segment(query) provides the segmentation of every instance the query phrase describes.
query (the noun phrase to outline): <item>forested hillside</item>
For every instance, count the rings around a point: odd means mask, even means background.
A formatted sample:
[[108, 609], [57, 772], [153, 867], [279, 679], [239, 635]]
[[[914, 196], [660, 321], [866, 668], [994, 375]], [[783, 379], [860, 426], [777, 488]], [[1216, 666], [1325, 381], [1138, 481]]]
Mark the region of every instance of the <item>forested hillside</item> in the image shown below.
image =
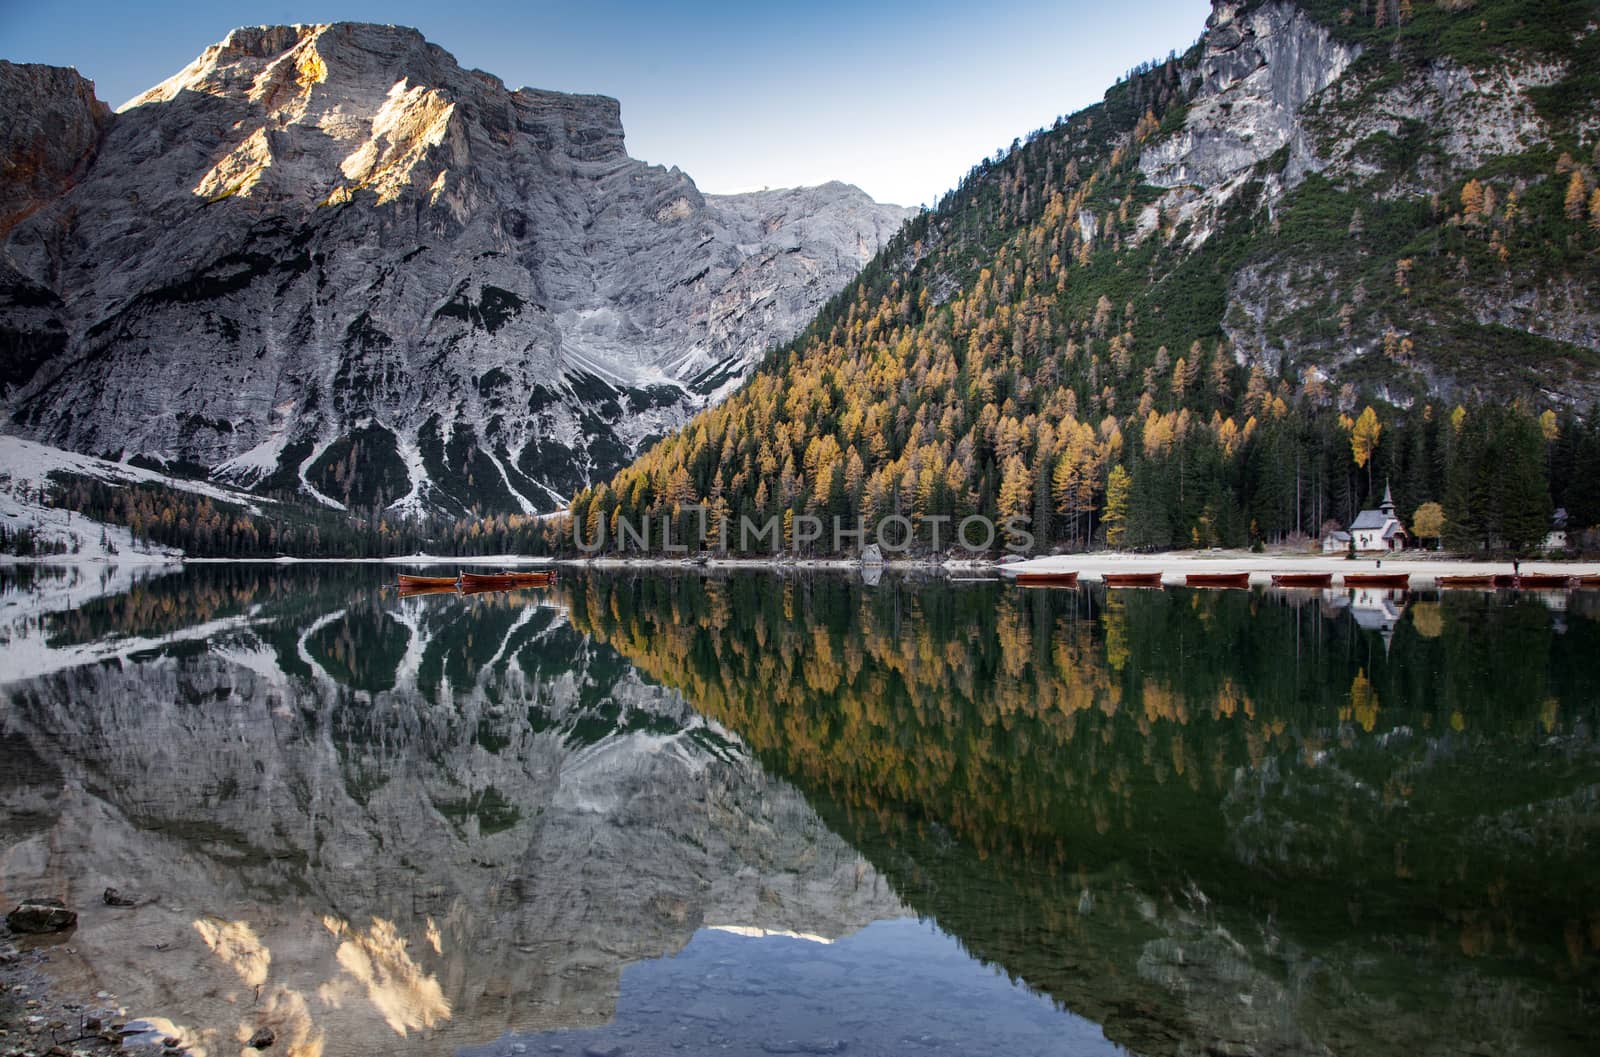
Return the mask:
[[1442, 503], [1449, 542], [1529, 547], [1544, 535], [1552, 510], [1564, 506], [1576, 526], [1600, 524], [1600, 320], [1600, 120], [1600, 17], [1593, 4], [1454, 1], [1317, 3], [1217, 4], [1202, 40], [1187, 53], [1137, 70], [1094, 105], [984, 161], [934, 210], [913, 219], [860, 276], [725, 404], [701, 414], [609, 482], [578, 494], [571, 513], [590, 541], [606, 528], [700, 503], [733, 516], [833, 515], [870, 522], [886, 514], [1025, 517], [1041, 547], [1237, 545], [1317, 534], [1326, 521], [1346, 521], [1389, 481], [1406, 523], [1425, 501]]

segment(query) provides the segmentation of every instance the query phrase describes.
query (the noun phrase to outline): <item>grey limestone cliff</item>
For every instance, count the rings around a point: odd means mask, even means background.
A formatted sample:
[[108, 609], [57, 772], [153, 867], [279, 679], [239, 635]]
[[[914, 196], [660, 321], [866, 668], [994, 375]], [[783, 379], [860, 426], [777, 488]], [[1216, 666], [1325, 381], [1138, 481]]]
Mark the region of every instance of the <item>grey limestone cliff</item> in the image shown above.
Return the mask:
[[703, 195], [687, 174], [629, 158], [616, 99], [507, 87], [489, 74], [466, 69], [411, 29], [358, 23], [238, 29], [171, 78], [108, 115], [74, 72], [1, 64], [0, 146], [10, 179], [0, 209], [0, 385], [17, 431], [83, 452], [147, 457], [272, 491], [299, 491], [331, 505], [453, 513], [549, 511], [738, 382], [768, 347], [790, 336], [875, 253], [908, 214], [843, 184], [730, 196]]

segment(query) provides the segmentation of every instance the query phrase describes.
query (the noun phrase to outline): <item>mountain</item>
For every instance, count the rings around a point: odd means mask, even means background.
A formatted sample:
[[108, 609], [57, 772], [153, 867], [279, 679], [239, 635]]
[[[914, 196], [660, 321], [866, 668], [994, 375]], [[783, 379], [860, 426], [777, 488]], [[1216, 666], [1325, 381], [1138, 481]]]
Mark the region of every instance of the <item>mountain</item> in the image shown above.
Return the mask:
[[95, 99], [92, 85], [70, 70], [0, 63], [5, 113], [0, 132], [0, 390], [17, 432], [77, 451], [140, 461], [265, 492], [310, 496], [329, 506], [420, 513], [549, 511], [737, 384], [769, 347], [790, 336], [871, 257], [909, 214], [844, 184], [726, 196], [703, 195], [687, 175], [627, 156], [617, 100], [507, 87], [402, 27], [337, 24], [243, 28], [113, 114]]
[[1600, 431], [1588, 407], [1600, 398], [1600, 14], [1593, 4], [1468, 0], [1338, 3], [1325, 0], [1216, 0], [1201, 40], [1183, 55], [1140, 67], [1091, 106], [983, 161], [937, 209], [913, 219], [847, 289], [734, 396], [653, 449], [614, 481], [579, 496], [573, 512], [590, 529], [697, 500], [755, 519], [783, 514], [1023, 517], [1040, 547], [1218, 545], [1317, 533], [1326, 520], [1347, 521], [1389, 479], [1404, 518], [1429, 499], [1444, 503], [1448, 533], [1465, 543], [1541, 539], [1553, 507], [1566, 507], [1578, 525], [1600, 525]]

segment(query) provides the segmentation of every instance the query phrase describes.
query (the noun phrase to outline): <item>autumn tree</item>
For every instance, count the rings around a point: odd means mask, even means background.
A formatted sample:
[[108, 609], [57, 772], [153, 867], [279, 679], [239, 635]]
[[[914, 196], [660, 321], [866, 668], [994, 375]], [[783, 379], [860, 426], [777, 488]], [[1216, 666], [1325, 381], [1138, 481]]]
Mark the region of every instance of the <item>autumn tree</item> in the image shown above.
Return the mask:
[[1444, 534], [1445, 518], [1443, 509], [1439, 503], [1430, 501], [1420, 505], [1413, 514], [1412, 534], [1419, 539], [1437, 540]]
[[1368, 405], [1357, 419], [1351, 429], [1350, 440], [1353, 459], [1356, 466], [1367, 470], [1369, 490], [1371, 485], [1371, 459], [1378, 446], [1382, 431], [1382, 426], [1373, 407]]
[[1574, 169], [1569, 179], [1564, 201], [1564, 213], [1567, 219], [1576, 222], [1583, 218], [1588, 191], [1582, 171], [1578, 169]]
[[1120, 462], [1111, 471], [1107, 481], [1106, 501], [1101, 520], [1105, 528], [1105, 539], [1108, 546], [1114, 548], [1120, 547], [1126, 537], [1127, 527], [1126, 523], [1131, 487], [1131, 476]]

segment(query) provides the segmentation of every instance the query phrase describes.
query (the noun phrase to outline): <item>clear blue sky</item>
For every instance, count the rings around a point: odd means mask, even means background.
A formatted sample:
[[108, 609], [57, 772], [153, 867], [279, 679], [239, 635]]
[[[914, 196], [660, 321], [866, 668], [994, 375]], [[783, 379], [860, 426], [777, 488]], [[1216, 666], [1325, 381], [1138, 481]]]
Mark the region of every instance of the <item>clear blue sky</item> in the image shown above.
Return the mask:
[[925, 204], [952, 187], [972, 164], [1018, 136], [1092, 102], [1128, 67], [1192, 43], [1203, 27], [1208, 0], [1031, 0], [998, 6], [951, 0], [787, 3], [612, 0], [483, 3], [343, 0], [252, 0], [248, 2], [0, 0], [0, 59], [74, 66], [96, 82], [99, 96], [114, 107], [170, 75], [236, 25], [353, 20], [413, 25], [463, 63], [499, 75], [508, 85], [605, 94], [620, 98], [630, 154], [654, 163], [679, 166], [709, 193], [846, 180], [884, 201]]

